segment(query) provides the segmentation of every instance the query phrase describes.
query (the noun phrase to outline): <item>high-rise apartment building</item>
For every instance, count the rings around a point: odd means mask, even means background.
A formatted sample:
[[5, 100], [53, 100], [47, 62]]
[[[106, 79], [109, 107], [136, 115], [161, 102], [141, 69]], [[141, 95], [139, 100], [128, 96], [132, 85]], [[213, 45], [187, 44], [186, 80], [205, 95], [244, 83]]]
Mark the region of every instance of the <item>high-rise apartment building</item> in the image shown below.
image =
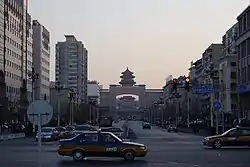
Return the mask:
[[58, 42], [56, 45], [56, 80], [57, 84], [58, 82], [65, 88], [69, 88], [73, 90], [77, 99], [78, 102], [87, 102], [87, 84], [88, 78], [87, 71], [88, 65], [87, 60], [88, 54], [87, 50], [82, 42], [77, 40], [74, 35], [65, 35], [66, 41], [62, 42]]
[[34, 86], [34, 92], [35, 99], [44, 99], [49, 100], [50, 83], [49, 79], [50, 75], [50, 34], [48, 30], [36, 20], [33, 20], [32, 29], [33, 27], [33, 64], [35, 72], [36, 73], [38, 74], [38, 79], [36, 79]]
[[238, 107], [237, 100], [237, 60], [236, 43], [238, 27], [238, 24], [236, 24], [230, 28], [225, 34], [222, 38], [223, 48], [222, 53], [220, 59], [219, 71], [220, 85], [220, 95], [221, 109], [228, 118], [231, 118], [231, 116], [236, 116], [237, 114]]
[[[31, 69], [32, 63], [32, 40], [31, 17], [27, 11], [27, 5], [24, 0], [0, 0], [0, 61], [0, 70], [4, 71], [5, 75], [6, 89], [8, 100], [15, 100], [19, 99], [20, 95], [20, 88], [22, 85], [22, 79], [28, 80], [28, 73]], [[31, 92], [31, 85], [28, 81], [27, 88], [28, 86], [28, 92]]]

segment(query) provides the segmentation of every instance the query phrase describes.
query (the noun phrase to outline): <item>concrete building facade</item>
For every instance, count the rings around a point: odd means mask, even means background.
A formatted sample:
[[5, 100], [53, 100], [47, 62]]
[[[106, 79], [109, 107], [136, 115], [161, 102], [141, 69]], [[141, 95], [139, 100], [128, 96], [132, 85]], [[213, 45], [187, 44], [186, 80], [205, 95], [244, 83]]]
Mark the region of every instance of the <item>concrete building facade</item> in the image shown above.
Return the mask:
[[[10, 101], [14, 100], [19, 99], [20, 95], [20, 88], [22, 85], [22, 79], [28, 80], [28, 71], [31, 70], [32, 58], [32, 39], [31, 16], [27, 12], [27, 4], [23, 1], [8, 1], [0, 0], [0, 23], [1, 21], [0, 30], [0, 70], [3, 70], [5, 74], [6, 90], [7, 96]], [[28, 92], [31, 93], [31, 84], [28, 82], [27, 84]], [[4, 15], [4, 10], [6, 11]]]
[[250, 48], [250, 5], [237, 17], [238, 25], [238, 34], [236, 42], [238, 58], [238, 64], [237, 62], [238, 68], [238, 86], [243, 87], [244, 87], [244, 91], [240, 93], [239, 94], [239, 111], [238, 116], [241, 117], [248, 117], [249, 120], [250, 118], [250, 102], [249, 104], [250, 98]]
[[211, 127], [214, 127], [214, 113], [213, 105], [215, 102], [219, 102], [220, 92], [219, 73], [219, 69], [220, 57], [223, 46], [222, 44], [211, 44], [204, 52], [202, 55], [202, 81], [201, 85], [207, 86], [209, 87], [213, 87], [214, 91], [213, 93], [209, 94], [203, 94], [202, 100], [203, 108], [203, 115], [206, 116], [211, 123]]
[[238, 28], [238, 24], [236, 24], [230, 28], [225, 34], [222, 38], [223, 48], [222, 53], [220, 59], [219, 71], [220, 85], [220, 97], [221, 109], [224, 113], [225, 114], [231, 114], [235, 115], [237, 112], [238, 107], [237, 100], [237, 62], [236, 41]]
[[[142, 114], [140, 112], [142, 108], [145, 109], [149, 107], [156, 100], [161, 96], [163, 92], [162, 89], [146, 89], [146, 85], [136, 85], [136, 83], [134, 80], [135, 76], [133, 75], [134, 73], [127, 68], [124, 72], [123, 71], [121, 77], [120, 75], [121, 80], [117, 86], [113, 84], [109, 86], [109, 89], [102, 89], [101, 91], [100, 106], [109, 108], [111, 112], [113, 112], [119, 115], [136, 116], [141, 116]], [[118, 101], [120, 102], [122, 101], [118, 98], [123, 96], [131, 100], [131, 98], [128, 98], [132, 95], [138, 99], [137, 106], [131, 106], [130, 104], [130, 109], [128, 113], [128, 109], [126, 104], [126, 111], [122, 106], [124, 105], [119, 105]]]
[[58, 42], [56, 45], [56, 83], [60, 83], [64, 88], [68, 88], [73, 90], [77, 97], [79, 105], [81, 103], [87, 103], [87, 95], [88, 67], [88, 52], [83, 43], [82, 42], [77, 40], [74, 35], [65, 35], [66, 41], [62, 42]]
[[95, 100], [97, 103], [98, 106], [100, 103], [100, 93], [102, 88], [102, 84], [101, 86], [97, 81], [88, 81], [87, 90], [88, 100]]
[[33, 20], [32, 29], [33, 27], [33, 66], [35, 70], [35, 72], [39, 75], [35, 82], [34, 88], [35, 94], [34, 92], [35, 99], [44, 99], [49, 100], [50, 82], [50, 34], [48, 30], [41, 24], [37, 20]]

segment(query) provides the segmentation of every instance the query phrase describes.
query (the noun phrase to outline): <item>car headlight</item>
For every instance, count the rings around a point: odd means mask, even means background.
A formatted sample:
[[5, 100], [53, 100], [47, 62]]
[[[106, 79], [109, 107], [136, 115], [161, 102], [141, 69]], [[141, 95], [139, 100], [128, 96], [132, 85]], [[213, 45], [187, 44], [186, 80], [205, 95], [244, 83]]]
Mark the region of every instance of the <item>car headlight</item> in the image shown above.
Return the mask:
[[45, 136], [43, 137], [45, 138], [51, 138], [51, 135], [47, 135]]
[[146, 148], [147, 147], [144, 146], [140, 147], [140, 149], [145, 150]]
[[205, 141], [209, 141], [209, 138], [207, 137], [204, 138]]

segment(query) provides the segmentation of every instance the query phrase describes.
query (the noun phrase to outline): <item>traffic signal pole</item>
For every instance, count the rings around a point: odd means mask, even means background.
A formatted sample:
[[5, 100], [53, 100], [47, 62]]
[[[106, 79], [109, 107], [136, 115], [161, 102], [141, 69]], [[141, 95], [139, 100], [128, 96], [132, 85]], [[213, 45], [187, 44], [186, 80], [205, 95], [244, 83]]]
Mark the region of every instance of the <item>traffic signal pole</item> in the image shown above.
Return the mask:
[[187, 99], [188, 97], [187, 102], [187, 123], [189, 128], [190, 126], [190, 93], [188, 90], [187, 95]]

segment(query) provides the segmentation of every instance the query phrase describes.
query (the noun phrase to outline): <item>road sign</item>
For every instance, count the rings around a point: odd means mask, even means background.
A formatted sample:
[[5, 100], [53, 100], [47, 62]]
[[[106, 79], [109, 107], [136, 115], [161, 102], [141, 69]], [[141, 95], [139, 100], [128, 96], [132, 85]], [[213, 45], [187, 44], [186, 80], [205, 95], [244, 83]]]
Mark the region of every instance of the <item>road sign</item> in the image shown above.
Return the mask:
[[214, 92], [214, 91], [213, 87], [205, 86], [201, 86], [203, 87], [199, 87], [195, 89], [196, 93], [199, 94], [207, 94], [205, 93], [209, 94], [213, 92]]
[[[29, 120], [32, 124], [39, 125], [44, 125], [50, 122], [52, 118], [53, 114], [53, 109], [50, 104], [46, 101], [42, 100], [36, 100], [28, 106], [27, 112], [27, 116]], [[40, 116], [40, 121], [39, 119]]]
[[50, 104], [46, 101], [42, 100], [37, 100], [33, 102], [28, 106], [27, 112], [27, 116], [30, 122], [34, 124], [34, 125], [38, 125], [38, 149], [39, 157], [41, 157], [42, 148], [41, 139], [41, 126], [46, 124], [49, 123], [52, 118], [53, 114], [53, 109]]
[[245, 85], [241, 85], [237, 87], [237, 89], [239, 93], [240, 94], [245, 93], [247, 91], [247, 87]]
[[216, 109], [217, 110], [221, 108], [221, 103], [219, 102], [215, 102], [213, 106], [215, 110]]

